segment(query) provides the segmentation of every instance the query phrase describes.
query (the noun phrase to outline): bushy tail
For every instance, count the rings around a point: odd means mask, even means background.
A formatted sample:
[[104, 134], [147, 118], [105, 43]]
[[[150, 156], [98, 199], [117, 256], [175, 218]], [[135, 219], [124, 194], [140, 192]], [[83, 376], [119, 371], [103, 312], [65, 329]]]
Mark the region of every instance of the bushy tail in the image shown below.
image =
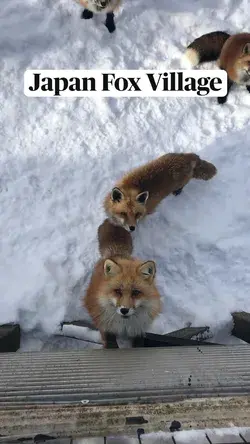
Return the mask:
[[230, 36], [228, 33], [222, 31], [210, 32], [212, 33], [205, 34], [200, 37], [196, 39], [188, 46], [184, 55], [184, 64], [193, 67], [205, 62], [216, 61], [219, 57], [223, 46], [226, 41]]
[[217, 173], [217, 170], [215, 166], [211, 163], [206, 161], [199, 158], [193, 171], [193, 178], [197, 179], [206, 180], [204, 181], [212, 179]]

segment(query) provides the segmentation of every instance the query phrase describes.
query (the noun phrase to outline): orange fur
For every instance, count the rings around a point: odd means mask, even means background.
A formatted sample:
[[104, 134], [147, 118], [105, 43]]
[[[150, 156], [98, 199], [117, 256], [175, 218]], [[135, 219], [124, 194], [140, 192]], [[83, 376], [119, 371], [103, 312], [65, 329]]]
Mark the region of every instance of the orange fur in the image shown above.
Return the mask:
[[104, 219], [106, 220], [98, 227], [98, 231], [99, 251], [102, 258], [106, 258], [114, 256], [120, 256], [129, 257], [132, 255], [133, 247], [131, 234], [122, 227], [113, 225], [108, 219]]
[[201, 36], [196, 39], [188, 46], [184, 57], [193, 67], [208, 61], [217, 61], [219, 67], [227, 72], [229, 80], [236, 83], [246, 85], [250, 85], [250, 33], [241, 33], [230, 36], [228, 33], [221, 31], [216, 31]]
[[[123, 226], [128, 230], [135, 227], [139, 220], [143, 218], [148, 214], [153, 213], [157, 206], [164, 198], [185, 186], [192, 178], [207, 180], [211, 179], [215, 175], [217, 171], [214, 165], [208, 162], [201, 160], [199, 156], [193, 153], [182, 154], [170, 153], [163, 156], [129, 172], [116, 184], [111, 193], [107, 195], [104, 201], [104, 207], [107, 214], [113, 221], [113, 222]], [[144, 198], [146, 192], [149, 196], [141, 203], [141, 194]]]
[[[109, 259], [102, 259], [98, 261], [94, 269], [89, 286], [86, 292], [83, 302], [95, 325], [100, 331], [104, 341], [105, 333], [109, 333], [123, 337], [133, 337], [142, 335], [150, 324], [161, 311], [160, 295], [155, 285], [155, 277], [156, 269], [153, 261], [143, 262], [134, 258], [129, 258], [114, 257]], [[122, 307], [129, 310], [128, 316], [122, 316], [120, 311]]]
[[[121, 0], [111, 0], [108, 4], [106, 8], [102, 9], [101, 13], [102, 12], [108, 13], [109, 12], [114, 12], [118, 10], [121, 3]], [[96, 13], [97, 13], [96, 9], [92, 7], [92, 2], [88, 0], [75, 0], [85, 8]]]
[[[250, 83], [250, 53], [246, 53], [244, 53], [244, 49], [249, 43], [249, 52], [250, 52], [250, 32], [230, 36], [223, 46], [218, 63], [220, 68], [226, 70], [229, 78], [234, 82], [240, 84], [245, 83]], [[246, 75], [246, 71], [249, 72], [248, 76]]]

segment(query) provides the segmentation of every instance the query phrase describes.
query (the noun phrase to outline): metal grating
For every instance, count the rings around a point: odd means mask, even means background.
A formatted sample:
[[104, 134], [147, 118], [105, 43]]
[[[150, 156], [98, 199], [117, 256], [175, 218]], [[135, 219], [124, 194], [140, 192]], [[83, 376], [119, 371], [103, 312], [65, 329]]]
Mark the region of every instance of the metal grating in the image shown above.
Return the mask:
[[250, 395], [250, 347], [246, 345], [225, 347], [175, 347], [155, 349], [91, 350], [82, 351], [8, 354], [2, 354], [0, 362], [0, 406], [7, 406], [27, 404], [74, 403], [88, 403], [92, 405], [111, 404], [161, 402], [167, 402], [190, 398], [217, 396]]
[[88, 439], [100, 436], [136, 436], [136, 432], [140, 427], [144, 429], [146, 434], [159, 430], [174, 431], [173, 423], [180, 423], [183, 430], [227, 427], [230, 423], [240, 427], [250, 427], [250, 349], [248, 345], [236, 346], [205, 346], [130, 349], [66, 351], [35, 353], [16, 353], [2, 354], [0, 361], [0, 442], [8, 443], [7, 439], [18, 437], [31, 439], [39, 433], [56, 438], [84, 437]]

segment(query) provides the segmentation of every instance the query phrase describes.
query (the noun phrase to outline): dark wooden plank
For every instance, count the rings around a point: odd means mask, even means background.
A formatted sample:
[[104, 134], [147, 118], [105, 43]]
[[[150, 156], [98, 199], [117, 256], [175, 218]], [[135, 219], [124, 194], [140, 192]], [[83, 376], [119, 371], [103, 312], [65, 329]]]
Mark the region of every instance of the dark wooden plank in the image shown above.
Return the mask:
[[20, 326], [17, 324], [5, 324], [0, 326], [0, 352], [3, 353], [12, 352], [16, 352], [20, 347], [20, 335], [21, 337]]
[[[104, 438], [102, 437], [98, 437], [100, 438], [82, 438], [74, 439], [72, 444], [104, 444], [104, 443], [106, 444]], [[53, 444], [52, 442], [51, 444]]]
[[232, 336], [233, 335], [242, 340], [248, 343], [250, 343], [250, 313], [242, 311], [243, 312], [236, 312], [232, 313], [232, 314], [234, 325], [232, 332]]
[[219, 346], [219, 344], [213, 343], [209, 343], [205, 341], [200, 340], [196, 340], [181, 338], [179, 338], [171, 336], [163, 335], [159, 335], [151, 333], [146, 333], [144, 337], [142, 338], [136, 338], [134, 341], [134, 347], [157, 347], [180, 346], [193, 346], [206, 345], [215, 346], [215, 345]]
[[139, 442], [137, 438], [131, 437], [122, 437], [116, 436], [118, 437], [107, 437], [106, 440], [106, 444], [138, 444]]
[[165, 336], [169, 336], [181, 338], [186, 339], [191, 339], [199, 335], [207, 332], [208, 334], [209, 330], [209, 327], [207, 326], [203, 327], [186, 327], [166, 334]]

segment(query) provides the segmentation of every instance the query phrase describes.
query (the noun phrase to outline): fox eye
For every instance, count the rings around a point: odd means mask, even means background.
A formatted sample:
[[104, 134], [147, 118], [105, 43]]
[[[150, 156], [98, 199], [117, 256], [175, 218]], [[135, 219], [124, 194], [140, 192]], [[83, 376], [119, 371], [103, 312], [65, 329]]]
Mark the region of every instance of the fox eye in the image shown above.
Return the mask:
[[125, 212], [121, 212], [120, 215], [122, 217], [126, 217], [126, 213]]
[[142, 292], [136, 289], [135, 289], [133, 290], [132, 291], [132, 297], [136, 297], [140, 295], [141, 293]]
[[142, 214], [138, 212], [137, 214], [136, 212], [136, 219], [138, 219], [141, 215]]
[[115, 289], [114, 292], [115, 292], [117, 296], [122, 296], [122, 290], [120, 289]]

